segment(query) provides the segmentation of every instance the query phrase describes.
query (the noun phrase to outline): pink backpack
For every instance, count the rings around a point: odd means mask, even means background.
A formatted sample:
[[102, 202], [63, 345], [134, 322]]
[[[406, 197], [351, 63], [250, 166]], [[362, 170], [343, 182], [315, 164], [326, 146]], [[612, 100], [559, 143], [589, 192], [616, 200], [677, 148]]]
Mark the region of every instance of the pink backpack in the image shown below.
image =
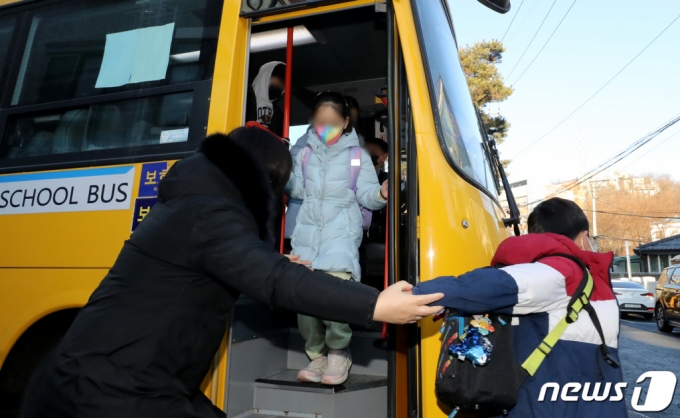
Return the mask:
[[[361, 167], [361, 148], [358, 146], [354, 146], [350, 148], [350, 187], [356, 195], [357, 191], [357, 182]], [[306, 173], [312, 149], [308, 145], [302, 152], [302, 161], [303, 187], [306, 187]], [[362, 216], [362, 228], [367, 231], [370, 227], [372, 219], [372, 211], [363, 207], [359, 204]]]

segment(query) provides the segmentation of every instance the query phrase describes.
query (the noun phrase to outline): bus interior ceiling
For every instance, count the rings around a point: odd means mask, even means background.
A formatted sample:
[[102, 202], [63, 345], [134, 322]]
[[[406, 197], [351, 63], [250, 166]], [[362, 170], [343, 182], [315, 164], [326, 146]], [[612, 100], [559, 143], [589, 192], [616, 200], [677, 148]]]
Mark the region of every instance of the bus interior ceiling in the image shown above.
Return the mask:
[[[242, 297], [237, 303], [233, 312], [229, 339], [228, 372], [225, 410], [230, 417], [262, 416], [321, 416], [325, 418], [364, 417], [386, 418], [387, 414], [387, 382], [388, 352], [377, 341], [380, 336], [380, 323], [370, 330], [354, 329], [350, 346], [353, 358], [353, 364], [348, 381], [336, 387], [296, 381], [297, 372], [309, 363], [304, 348], [304, 341], [297, 328], [295, 315], [270, 309], [264, 304]], [[315, 43], [295, 46], [293, 52], [292, 79], [291, 126], [308, 125], [312, 103], [317, 92], [331, 90], [356, 97], [361, 109], [361, 124], [368, 129], [373, 129], [379, 116], [385, 109], [384, 105], [375, 103], [375, 94], [387, 85], [387, 49], [386, 14], [375, 12], [373, 6], [251, 27], [253, 34], [302, 25], [315, 37]], [[249, 84], [253, 80], [262, 65], [271, 61], [286, 61], [286, 48], [250, 53]], [[283, 109], [283, 100], [279, 100], [278, 106]]]
[[[314, 43], [294, 46], [292, 68], [291, 126], [308, 125], [310, 116], [312, 103], [316, 94], [321, 91], [330, 90], [355, 97], [361, 108], [362, 127], [373, 126], [371, 119], [384, 110], [384, 105], [375, 103], [375, 93], [387, 85], [387, 33], [386, 14], [378, 12], [371, 6], [274, 23], [253, 26], [252, 30], [253, 34], [300, 26], [304, 26], [314, 38]], [[251, 53], [249, 65], [249, 84], [254, 79], [262, 65], [271, 61], [286, 61], [286, 48], [281, 48]], [[284, 100], [280, 99], [276, 104], [282, 109]]]

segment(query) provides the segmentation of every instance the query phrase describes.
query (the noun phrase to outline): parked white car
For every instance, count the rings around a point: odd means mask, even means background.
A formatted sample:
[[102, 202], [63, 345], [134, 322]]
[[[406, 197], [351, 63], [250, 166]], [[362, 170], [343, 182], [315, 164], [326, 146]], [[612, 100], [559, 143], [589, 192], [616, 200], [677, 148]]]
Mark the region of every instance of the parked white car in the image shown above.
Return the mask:
[[654, 314], [654, 294], [638, 283], [630, 281], [619, 281], [613, 280], [612, 285], [615, 295], [619, 304], [620, 310], [622, 316], [629, 313], [636, 313], [643, 314], [646, 319], [652, 319]]

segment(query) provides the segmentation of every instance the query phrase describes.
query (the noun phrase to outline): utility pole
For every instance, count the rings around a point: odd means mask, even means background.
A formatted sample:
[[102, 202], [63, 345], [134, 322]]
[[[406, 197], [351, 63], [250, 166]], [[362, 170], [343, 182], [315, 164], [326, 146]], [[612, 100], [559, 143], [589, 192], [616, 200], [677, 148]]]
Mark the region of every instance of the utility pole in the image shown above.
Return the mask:
[[629, 280], [632, 280], [632, 276], [630, 258], [629, 245], [629, 241], [626, 239], [625, 241], [626, 253], [627, 271]]
[[593, 182], [590, 183], [591, 187], [592, 212], [593, 218], [593, 240], [594, 248], [595, 252], [598, 252], [598, 245], [597, 222], [596, 201], [595, 188]]

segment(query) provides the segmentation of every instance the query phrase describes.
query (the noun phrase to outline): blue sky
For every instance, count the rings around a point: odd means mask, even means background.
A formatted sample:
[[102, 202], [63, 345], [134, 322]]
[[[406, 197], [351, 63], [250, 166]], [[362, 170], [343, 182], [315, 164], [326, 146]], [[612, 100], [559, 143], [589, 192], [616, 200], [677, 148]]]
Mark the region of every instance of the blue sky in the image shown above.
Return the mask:
[[[673, 0], [635, 1], [577, 0], [571, 11], [539, 57], [514, 87], [515, 91], [506, 102], [489, 105], [488, 110], [503, 114], [512, 125], [507, 140], [499, 147], [503, 158], [510, 158], [551, 129], [580, 105], [614, 75], [680, 13], [680, 2]], [[623, 72], [584, 107], [543, 140], [515, 158], [509, 169], [512, 181], [528, 178], [540, 178], [549, 181], [568, 180], [578, 176], [582, 162], [578, 136], [583, 135], [586, 140], [585, 167], [590, 169], [680, 113], [680, 18]], [[514, 8], [505, 15], [495, 13], [474, 0], [449, 0], [460, 47], [485, 39], [501, 39], [522, 0], [511, 0]], [[678, 123], [614, 167], [634, 173], [668, 173], [680, 181], [680, 134], [662, 143], [666, 139], [680, 130]], [[507, 49], [499, 69], [504, 76], [508, 75], [529, 43], [553, 2], [549, 0], [524, 0], [523, 4], [504, 41]], [[538, 52], [574, 0], [556, 0], [555, 6], [524, 57], [507, 81], [512, 84]]]

